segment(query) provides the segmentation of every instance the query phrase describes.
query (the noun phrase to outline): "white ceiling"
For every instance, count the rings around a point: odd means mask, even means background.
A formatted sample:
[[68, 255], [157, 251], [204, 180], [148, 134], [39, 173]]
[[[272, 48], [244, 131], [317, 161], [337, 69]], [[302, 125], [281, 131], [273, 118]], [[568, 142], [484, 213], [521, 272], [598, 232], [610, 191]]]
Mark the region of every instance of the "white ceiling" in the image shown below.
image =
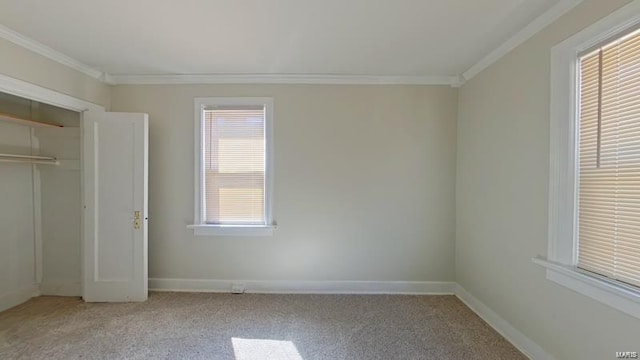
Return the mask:
[[0, 0], [0, 24], [92, 67], [111, 74], [303, 74], [402, 76], [437, 76], [461, 74], [537, 17], [561, 1], [558, 0], [189, 0]]

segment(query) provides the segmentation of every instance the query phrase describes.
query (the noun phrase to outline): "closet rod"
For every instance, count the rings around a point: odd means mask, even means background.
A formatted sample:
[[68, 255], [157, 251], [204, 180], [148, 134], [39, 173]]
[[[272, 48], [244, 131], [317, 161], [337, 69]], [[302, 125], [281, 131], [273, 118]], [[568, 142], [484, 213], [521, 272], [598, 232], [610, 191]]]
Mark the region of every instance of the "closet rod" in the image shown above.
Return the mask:
[[0, 162], [26, 163], [37, 164], [43, 164], [58, 165], [59, 163], [55, 157], [51, 157], [30, 155], [26, 155], [10, 154], [0, 153]]

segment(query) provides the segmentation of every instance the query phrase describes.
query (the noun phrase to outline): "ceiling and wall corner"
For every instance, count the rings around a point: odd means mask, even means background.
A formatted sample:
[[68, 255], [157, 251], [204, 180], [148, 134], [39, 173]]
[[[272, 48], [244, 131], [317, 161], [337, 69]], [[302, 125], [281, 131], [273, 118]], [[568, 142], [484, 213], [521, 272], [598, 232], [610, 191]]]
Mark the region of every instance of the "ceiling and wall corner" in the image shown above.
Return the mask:
[[[0, 80], [2, 91], [21, 96], [25, 95], [22, 91], [20, 81], [25, 82], [34, 87], [40, 87], [57, 93], [56, 98], [63, 94], [70, 97], [109, 108], [111, 86], [100, 81], [93, 77], [89, 76], [59, 62], [43, 56], [10, 41], [0, 38]], [[37, 93], [41, 93], [41, 90], [33, 90]]]
[[23, 35], [5, 26], [0, 25], [0, 37], [11, 42], [52, 60], [76, 70], [89, 76], [104, 82], [107, 82], [108, 78], [108, 74], [94, 68], [66, 55], [59, 52], [49, 47]]
[[[139, 65], [143, 59], [132, 55], [121, 62], [116, 58], [109, 63], [98, 64], [97, 58], [105, 55], [103, 48], [154, 46], [160, 50], [165, 33], [148, 34], [140, 27], [143, 33], [137, 41], [125, 40], [125, 34], [117, 33], [117, 27], [127, 28], [161, 15], [172, 5], [167, 4], [151, 7], [143, 2], [139, 5], [140, 11], [150, 11], [149, 17], [136, 19], [133, 15], [110, 28], [106, 26], [101, 34], [98, 25], [91, 29], [90, 23], [101, 24], [94, 14], [111, 9], [96, 9], [90, 12], [92, 5], [74, 0], [65, 0], [63, 4], [48, 5], [73, 12], [68, 23], [79, 22], [78, 27], [87, 27], [87, 33], [100, 39], [111, 30], [114, 41], [96, 41], [88, 46], [80, 40], [67, 25], [50, 29], [37, 18], [15, 16], [35, 7], [28, 1], [2, 4], [5, 16], [0, 15], [0, 37], [109, 85], [124, 84], [364, 84], [447, 85], [458, 87], [584, 0], [540, 0], [535, 2], [494, 0], [478, 5], [462, 1], [448, 2], [446, 6], [439, 3], [410, 0], [403, 7], [381, 4], [379, 9], [366, 9], [383, 18], [391, 18], [388, 28], [377, 28], [367, 16], [360, 16], [366, 3], [354, 1], [352, 7], [333, 1], [321, 6], [309, 1], [304, 6], [289, 4], [292, 9], [262, 7], [258, 9], [280, 20], [280, 12], [290, 15], [297, 11], [299, 15], [291, 25], [261, 24], [275, 27], [271, 40], [278, 35], [287, 39], [272, 49], [257, 49], [275, 54], [279, 51], [290, 57], [289, 62], [279, 58], [266, 68], [257, 65], [261, 58], [237, 68], [219, 61], [216, 71], [203, 71], [203, 64], [178, 64], [172, 52], [166, 54], [174, 64], [155, 64], [148, 67]], [[361, 41], [364, 54], [352, 52], [347, 62], [329, 63], [329, 59], [349, 50], [349, 45]], [[434, 37], [435, 26], [445, 26], [455, 18], [456, 24], [445, 31], [454, 41]], [[252, 40], [254, 45], [260, 45], [261, 36], [248, 32], [235, 35], [240, 40]], [[252, 20], [241, 8], [235, 8], [239, 20]], [[336, 35], [349, 38], [338, 45], [332, 43], [329, 37]], [[246, 50], [230, 41], [226, 46], [249, 55]], [[321, 22], [331, 18], [336, 18], [333, 30]], [[462, 51], [451, 44], [463, 42], [469, 50]], [[319, 50], [330, 50], [337, 53], [324, 55], [310, 45], [319, 46]], [[483, 26], [473, 38], [464, 33], [474, 33], [473, 26]], [[298, 46], [304, 50], [296, 54], [285, 53]], [[24, 31], [22, 25], [40, 29], [36, 32]], [[392, 40], [392, 36], [401, 36], [408, 44]], [[64, 45], [50, 39], [70, 39]], [[445, 12], [444, 21], [432, 13]], [[367, 68], [364, 74], [354, 70], [358, 66]], [[242, 28], [230, 23], [224, 24], [235, 30]], [[306, 71], [301, 63], [305, 58], [309, 62]], [[191, 5], [206, 6], [203, 2], [194, 1]], [[318, 36], [318, 28], [328, 33]], [[305, 37], [315, 37], [314, 41], [305, 41]], [[126, 57], [128, 52], [120, 51], [121, 57]], [[372, 34], [364, 35], [364, 30], [371, 30]], [[202, 40], [196, 37], [185, 42]], [[94, 48], [95, 55], [86, 55]], [[434, 52], [446, 54], [433, 57]]]
[[498, 60], [533, 36], [579, 4], [584, 0], [564, 0], [559, 2], [551, 8], [539, 16], [519, 31], [512, 36], [506, 41], [482, 58], [467, 70], [461, 74], [462, 81], [469, 80]]

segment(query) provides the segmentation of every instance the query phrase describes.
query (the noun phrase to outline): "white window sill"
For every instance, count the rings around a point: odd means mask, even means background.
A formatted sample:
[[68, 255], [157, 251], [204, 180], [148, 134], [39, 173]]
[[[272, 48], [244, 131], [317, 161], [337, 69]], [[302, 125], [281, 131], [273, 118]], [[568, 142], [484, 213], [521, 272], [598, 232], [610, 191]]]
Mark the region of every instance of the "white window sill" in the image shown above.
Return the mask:
[[577, 270], [576, 268], [548, 260], [542, 257], [533, 257], [533, 262], [546, 268], [546, 278], [572, 290], [608, 305], [620, 311], [640, 319], [640, 290], [610, 281], [586, 274]]
[[198, 224], [188, 225], [187, 228], [192, 229], [195, 236], [272, 236], [273, 230], [277, 227], [274, 225], [220, 225]]

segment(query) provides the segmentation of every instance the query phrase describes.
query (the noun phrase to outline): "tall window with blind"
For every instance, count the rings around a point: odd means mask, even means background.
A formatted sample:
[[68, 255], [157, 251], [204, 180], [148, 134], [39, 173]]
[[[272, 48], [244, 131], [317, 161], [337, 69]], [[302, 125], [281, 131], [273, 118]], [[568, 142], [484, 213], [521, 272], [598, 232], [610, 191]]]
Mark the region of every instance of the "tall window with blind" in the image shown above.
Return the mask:
[[198, 142], [197, 153], [199, 172], [196, 195], [197, 199], [196, 217], [197, 225], [208, 226], [248, 227], [267, 226], [271, 225], [270, 204], [270, 135], [271, 99], [257, 98], [198, 98], [196, 102]]
[[578, 268], [640, 288], [640, 31], [634, 31], [590, 49], [579, 58], [579, 113], [578, 236]]

